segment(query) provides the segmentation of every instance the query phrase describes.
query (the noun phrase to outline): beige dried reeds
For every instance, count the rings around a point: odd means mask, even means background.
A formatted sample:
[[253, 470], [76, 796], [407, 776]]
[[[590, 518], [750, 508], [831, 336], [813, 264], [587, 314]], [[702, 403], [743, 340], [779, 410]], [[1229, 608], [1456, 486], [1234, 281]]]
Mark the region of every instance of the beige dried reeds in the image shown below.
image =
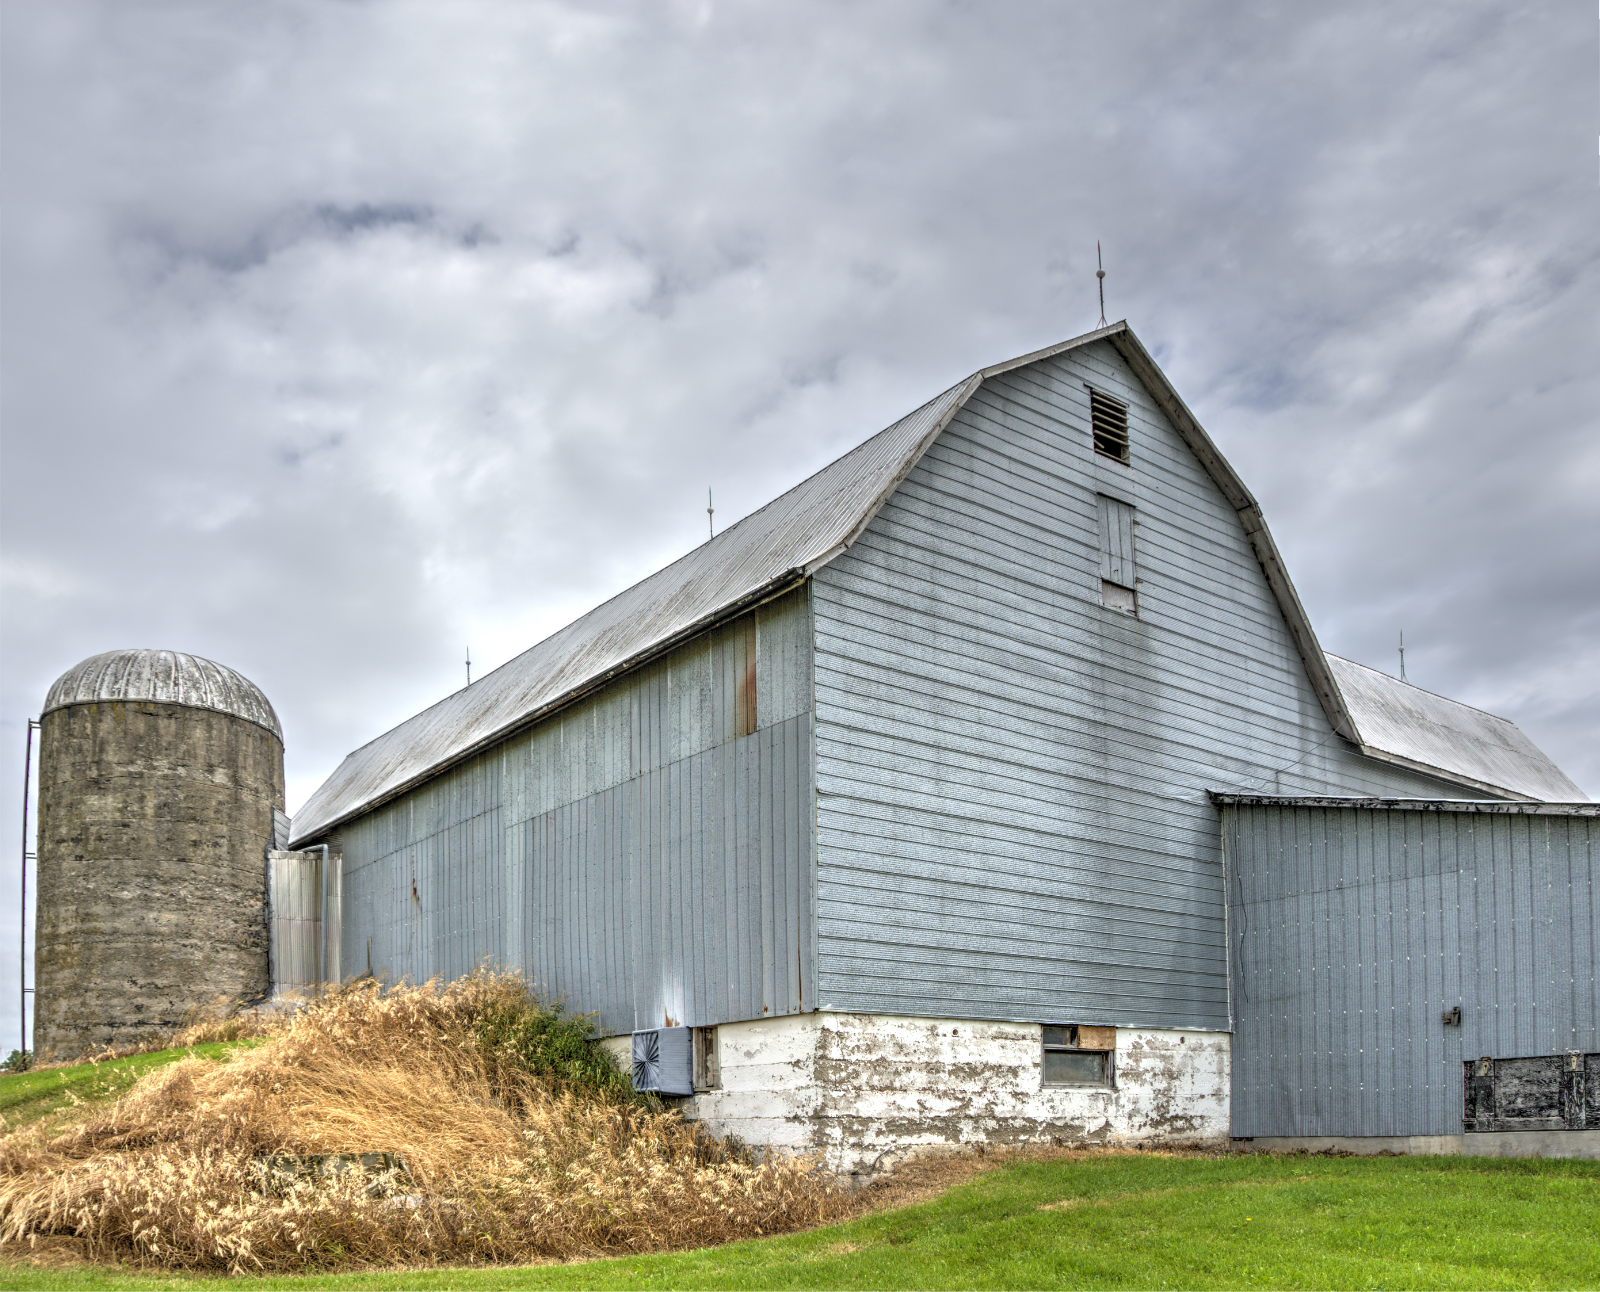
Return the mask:
[[[86, 1256], [172, 1268], [284, 1270], [397, 1264], [510, 1262], [689, 1247], [820, 1223], [841, 1207], [839, 1192], [807, 1162], [726, 1153], [677, 1116], [632, 1101], [584, 1064], [542, 1071], [526, 1062], [528, 1030], [504, 1027], [508, 1012], [541, 1008], [518, 979], [482, 973], [443, 989], [430, 984], [382, 992], [369, 983], [304, 1007], [263, 1044], [221, 1063], [188, 1058], [147, 1076], [118, 1101], [53, 1136], [23, 1130], [0, 1141], [0, 1245], [14, 1249], [44, 1236], [71, 1237]], [[359, 1171], [267, 1189], [253, 1160], [269, 1155], [399, 1153], [411, 1172], [410, 1194], [374, 1194]], [[569, 1070], [586, 1075], [582, 1081], [551, 1074]]]

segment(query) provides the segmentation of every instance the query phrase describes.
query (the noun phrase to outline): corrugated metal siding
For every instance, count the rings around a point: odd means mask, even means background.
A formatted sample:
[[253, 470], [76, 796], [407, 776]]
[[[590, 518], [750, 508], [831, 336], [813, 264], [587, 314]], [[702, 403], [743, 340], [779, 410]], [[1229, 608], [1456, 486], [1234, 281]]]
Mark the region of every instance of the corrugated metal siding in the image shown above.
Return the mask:
[[[810, 867], [812, 824], [810, 610], [804, 588], [700, 638], [548, 721], [350, 823], [341, 834], [345, 868], [345, 975], [371, 968], [386, 978], [458, 977], [486, 961], [517, 967], [615, 1033], [672, 1019], [697, 1025], [810, 1009], [814, 951]], [[749, 736], [749, 667], [756, 660], [756, 730]]]
[[[1234, 983], [1233, 1132], [1236, 1136], [1460, 1134], [1463, 1060], [1482, 1056], [1513, 1057], [1600, 1049], [1600, 1011], [1595, 984], [1600, 905], [1595, 886], [1600, 833], [1595, 816], [1308, 807], [1231, 806], [1222, 809], [1229, 889], [1230, 957]], [[1442, 1013], [1460, 1005], [1462, 1026], [1444, 1027]]]
[[[1228, 1019], [1220, 839], [1207, 788], [1449, 794], [1443, 783], [1355, 756], [1332, 733], [1236, 512], [1111, 346], [1101, 341], [985, 381], [849, 552], [816, 574], [819, 1000], [826, 1007], [919, 1015], [1227, 1029]], [[1106, 492], [1138, 509], [1139, 618], [1102, 607], [1099, 496]], [[1092, 453], [1086, 381], [1129, 403], [1131, 466]]]

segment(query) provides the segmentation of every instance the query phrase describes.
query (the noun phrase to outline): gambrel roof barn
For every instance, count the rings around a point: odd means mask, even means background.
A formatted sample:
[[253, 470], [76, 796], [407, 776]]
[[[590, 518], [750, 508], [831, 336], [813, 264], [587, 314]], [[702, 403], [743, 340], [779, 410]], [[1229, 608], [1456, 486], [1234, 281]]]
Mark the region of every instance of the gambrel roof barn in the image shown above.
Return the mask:
[[1231, 1011], [1223, 836], [1211, 794], [1579, 803], [1583, 794], [1512, 724], [1323, 653], [1255, 502], [1130, 329], [1120, 323], [973, 374], [746, 519], [490, 674], [351, 754], [294, 819], [294, 848], [326, 844], [343, 859], [337, 959], [342, 975], [456, 976], [487, 960], [521, 969], [621, 1038], [640, 1033], [644, 1076], [673, 1070], [672, 1046], [698, 1039], [686, 1084], [698, 1115], [756, 1141], [825, 1148], [843, 1166], [920, 1142], [1037, 1136], [1202, 1138], [1229, 1134]]

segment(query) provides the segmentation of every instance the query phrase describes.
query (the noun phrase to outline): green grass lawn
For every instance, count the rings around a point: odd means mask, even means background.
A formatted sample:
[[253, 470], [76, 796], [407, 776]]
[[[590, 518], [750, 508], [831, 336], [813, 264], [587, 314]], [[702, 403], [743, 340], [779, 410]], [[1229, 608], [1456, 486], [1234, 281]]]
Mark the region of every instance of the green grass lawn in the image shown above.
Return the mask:
[[84, 1266], [56, 1270], [0, 1265], [0, 1285], [20, 1289], [209, 1287], [403, 1288], [1589, 1288], [1600, 1286], [1600, 1162], [1436, 1158], [1342, 1158], [1253, 1155], [1230, 1157], [1127, 1156], [1014, 1163], [981, 1175], [934, 1200], [815, 1231], [689, 1252], [562, 1265], [227, 1281], [133, 1274]]
[[151, 1070], [190, 1055], [223, 1060], [234, 1049], [260, 1043], [253, 1041], [211, 1043], [134, 1055], [125, 1058], [17, 1073], [0, 1075], [0, 1117], [4, 1118], [5, 1133], [42, 1121], [77, 1104], [99, 1102], [116, 1097], [127, 1090], [138, 1078]]

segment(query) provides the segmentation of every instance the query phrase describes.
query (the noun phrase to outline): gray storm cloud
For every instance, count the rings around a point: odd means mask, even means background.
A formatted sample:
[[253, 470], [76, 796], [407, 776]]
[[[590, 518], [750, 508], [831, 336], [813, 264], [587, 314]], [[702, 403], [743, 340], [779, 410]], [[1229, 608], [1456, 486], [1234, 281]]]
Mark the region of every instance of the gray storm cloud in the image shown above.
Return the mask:
[[[18, 837], [23, 729], [53, 678], [85, 655], [123, 646], [167, 647], [219, 659], [263, 686], [286, 727], [291, 811], [348, 751], [461, 684], [465, 649], [490, 668], [703, 539], [707, 487], [730, 523], [971, 370], [1093, 327], [1095, 240], [1106, 248], [1109, 317], [1129, 319], [1260, 498], [1327, 649], [1390, 670], [1402, 628], [1413, 682], [1515, 719], [1590, 795], [1600, 793], [1600, 477], [1593, 13], [1563, 4], [942, 4], [83, 3], [4, 8], [4, 512], [3, 839]], [[16, 1032], [14, 992], [0, 992], [0, 1047]]]

